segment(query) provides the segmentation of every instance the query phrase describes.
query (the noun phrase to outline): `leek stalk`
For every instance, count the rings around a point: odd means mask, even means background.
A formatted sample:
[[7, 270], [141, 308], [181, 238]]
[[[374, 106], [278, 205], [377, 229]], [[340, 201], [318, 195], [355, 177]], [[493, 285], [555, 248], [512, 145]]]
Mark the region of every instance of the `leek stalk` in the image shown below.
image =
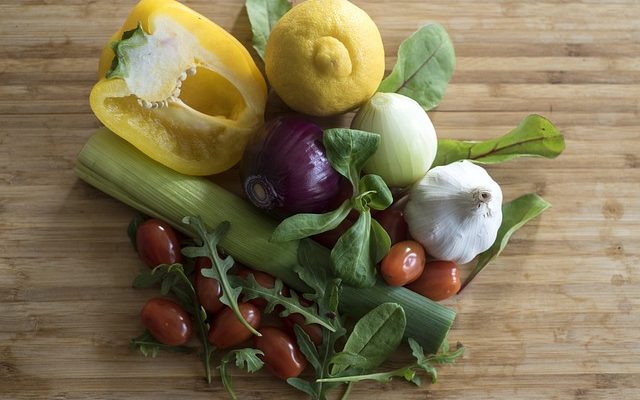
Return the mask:
[[[182, 175], [150, 159], [121, 138], [103, 127], [91, 137], [79, 154], [75, 171], [80, 178], [104, 192], [148, 215], [164, 220], [185, 233], [194, 235], [189, 226], [184, 225], [181, 221], [184, 216], [193, 215], [201, 217], [207, 228], [211, 229], [223, 221], [231, 222], [231, 229], [221, 243], [221, 247], [239, 262], [278, 277], [291, 287], [300, 291], [307, 289], [294, 271], [297, 261], [298, 241], [273, 242], [269, 240], [278, 222], [262, 214], [248, 203], [205, 178]], [[341, 310], [358, 317], [381, 303], [394, 302], [402, 305], [407, 316], [406, 337], [413, 337], [429, 352], [435, 353], [445, 338], [455, 318], [456, 312], [404, 288], [394, 288], [378, 283], [375, 287], [361, 289], [344, 286], [341, 299]]]

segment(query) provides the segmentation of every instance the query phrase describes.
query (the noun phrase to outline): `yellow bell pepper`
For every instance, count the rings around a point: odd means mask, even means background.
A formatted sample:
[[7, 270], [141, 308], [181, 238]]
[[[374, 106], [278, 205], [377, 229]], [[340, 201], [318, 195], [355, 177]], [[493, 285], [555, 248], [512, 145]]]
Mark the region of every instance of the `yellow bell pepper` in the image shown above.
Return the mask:
[[100, 80], [93, 88], [90, 95], [90, 105], [95, 114], [104, 125], [153, 159], [179, 172], [191, 175], [209, 175], [228, 169], [238, 162], [249, 138], [263, 123], [267, 94], [265, 81], [247, 50], [230, 34], [206, 18], [174, 0], [142, 0], [132, 11], [119, 31], [114, 34], [102, 54], [99, 69]]

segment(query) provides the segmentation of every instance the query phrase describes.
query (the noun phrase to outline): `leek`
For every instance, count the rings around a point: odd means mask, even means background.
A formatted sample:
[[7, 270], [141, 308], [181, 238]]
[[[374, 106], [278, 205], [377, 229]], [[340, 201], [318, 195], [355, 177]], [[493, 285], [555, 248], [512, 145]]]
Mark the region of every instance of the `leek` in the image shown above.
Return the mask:
[[[221, 247], [241, 263], [274, 275], [296, 290], [303, 291], [307, 288], [294, 271], [297, 261], [298, 241], [273, 242], [269, 240], [278, 222], [262, 214], [248, 203], [205, 178], [182, 175], [150, 159], [121, 138], [103, 127], [91, 137], [79, 154], [75, 170], [80, 178], [104, 192], [144, 213], [166, 221], [178, 229], [190, 235], [196, 234], [189, 227], [181, 222], [184, 216], [198, 215], [209, 229], [224, 221], [230, 221], [231, 229], [221, 243]], [[352, 288], [344, 285], [341, 300], [341, 309], [345, 312], [359, 317], [378, 305], [387, 302], [399, 303], [404, 309], [408, 319], [405, 336], [414, 338], [429, 352], [435, 353], [446, 337], [455, 317], [456, 312], [404, 288], [393, 288], [379, 283], [371, 288]]]

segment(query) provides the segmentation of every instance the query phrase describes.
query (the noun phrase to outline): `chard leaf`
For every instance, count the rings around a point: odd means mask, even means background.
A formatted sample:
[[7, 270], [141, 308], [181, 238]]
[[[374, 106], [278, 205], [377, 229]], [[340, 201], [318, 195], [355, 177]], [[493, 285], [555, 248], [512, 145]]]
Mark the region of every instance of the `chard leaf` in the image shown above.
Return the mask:
[[294, 215], [285, 219], [277, 226], [272, 235], [271, 240], [277, 242], [290, 241], [304, 238], [334, 229], [347, 217], [352, 208], [352, 204], [350, 200], [345, 200], [337, 209], [323, 214], [316, 214], [304, 213]]
[[[395, 303], [383, 303], [369, 312], [357, 322], [341, 353], [336, 354], [332, 360], [333, 365], [332, 374], [337, 374], [349, 368], [354, 368], [360, 371], [372, 370], [378, 366], [397, 348], [403, 337], [406, 321], [404, 310], [401, 306]], [[362, 356], [357, 360], [352, 354]], [[357, 361], [356, 365], [351, 364]]]
[[511, 236], [519, 229], [529, 221], [539, 215], [551, 206], [551, 205], [538, 195], [534, 193], [530, 193], [522, 196], [510, 202], [503, 204], [502, 209], [503, 219], [500, 227], [498, 231], [496, 240], [492, 246], [487, 250], [479, 255], [477, 264], [460, 289], [461, 292], [485, 266], [502, 252], [508, 243]]
[[402, 94], [416, 100], [426, 111], [435, 108], [444, 95], [448, 83], [455, 67], [455, 54], [453, 46], [447, 32], [440, 24], [430, 23], [422, 27], [403, 42], [400, 46], [398, 52], [398, 60], [391, 73], [380, 84], [378, 91], [383, 92], [394, 92]]
[[238, 399], [233, 389], [232, 380], [231, 376], [228, 372], [227, 367], [231, 362], [235, 362], [236, 368], [243, 369], [251, 373], [258, 371], [263, 367], [264, 363], [258, 356], [264, 354], [262, 351], [251, 348], [244, 348], [242, 349], [232, 350], [221, 359], [221, 364], [217, 367], [220, 371], [220, 376], [224, 387], [233, 400]]
[[273, 28], [281, 17], [289, 11], [292, 7], [291, 3], [287, 0], [246, 0], [246, 8], [250, 23], [253, 36], [252, 40], [254, 48], [262, 60], [264, 57], [264, 53], [268, 37]]
[[376, 280], [376, 267], [371, 255], [370, 244], [371, 216], [368, 211], [360, 214], [358, 220], [339, 238], [331, 252], [331, 256], [336, 274], [348, 285], [356, 287], [370, 287], [374, 285]]
[[539, 115], [532, 114], [528, 116], [515, 128], [504, 136], [494, 139], [480, 142], [476, 141], [461, 141], [442, 139], [438, 141], [437, 155], [432, 167], [444, 165], [460, 160], [471, 160], [478, 163], [489, 164], [504, 162], [520, 157], [538, 157], [555, 158], [565, 149], [564, 137], [554, 125], [547, 119]]
[[236, 276], [229, 276], [229, 280], [238, 288], [241, 288], [244, 295], [244, 300], [247, 301], [257, 298], [264, 298], [267, 302], [266, 313], [270, 313], [279, 305], [284, 308], [280, 313], [280, 317], [285, 317], [291, 314], [299, 314], [303, 316], [306, 324], [317, 324], [331, 331], [335, 331], [335, 328], [324, 318], [319, 316], [315, 306], [304, 306], [300, 303], [298, 294], [291, 289], [289, 296], [282, 295], [282, 291], [284, 286], [280, 279], [276, 279], [275, 284], [273, 288], [267, 288], [260, 285], [252, 274], [248, 274], [247, 280]]

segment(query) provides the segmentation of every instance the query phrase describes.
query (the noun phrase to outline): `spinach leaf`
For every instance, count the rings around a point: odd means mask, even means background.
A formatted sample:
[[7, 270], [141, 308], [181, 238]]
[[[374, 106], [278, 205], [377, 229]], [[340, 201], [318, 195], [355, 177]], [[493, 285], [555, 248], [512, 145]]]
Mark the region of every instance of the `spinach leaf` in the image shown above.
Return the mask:
[[427, 110], [434, 108], [440, 101], [444, 95], [448, 83], [455, 67], [455, 55], [452, 43], [446, 31], [440, 24], [430, 23], [422, 27], [403, 42], [400, 46], [398, 52], [398, 60], [391, 73], [383, 80], [378, 89], [381, 92], [395, 92], [408, 96], [416, 101]]
[[281, 17], [292, 8], [292, 4], [287, 0], [246, 0], [246, 8], [250, 23], [253, 36], [252, 40], [254, 48], [262, 60], [264, 58], [264, 53], [268, 37], [273, 28]]
[[[406, 324], [404, 309], [396, 303], [383, 303], [369, 312], [357, 322], [342, 351], [332, 358], [333, 367], [332, 374], [337, 374], [351, 367], [361, 371], [365, 371], [373, 369], [380, 365], [397, 347], [401, 342]], [[339, 355], [344, 353], [362, 356], [357, 366], [349, 363], [340, 363]], [[350, 355], [346, 360], [354, 360]]]
[[367, 380], [371, 380], [385, 383], [389, 382], [395, 377], [400, 377], [419, 386], [421, 383], [420, 377], [416, 375], [416, 371], [423, 370], [431, 376], [432, 383], [436, 383], [437, 379], [437, 371], [434, 365], [452, 363], [464, 354], [464, 348], [459, 342], [455, 351], [449, 351], [447, 341], [443, 342], [443, 346], [437, 354], [425, 355], [420, 345], [414, 340], [410, 338], [409, 343], [413, 356], [417, 359], [414, 363], [391, 371], [356, 375], [346, 375], [320, 379], [316, 382], [335, 383], [353, 383]]
[[291, 314], [299, 314], [303, 316], [307, 324], [317, 324], [331, 331], [336, 330], [326, 318], [320, 317], [314, 305], [305, 306], [300, 303], [299, 296], [291, 289], [289, 296], [282, 295], [282, 291], [284, 286], [280, 279], [276, 279], [273, 289], [259, 285], [252, 273], [245, 279], [235, 276], [229, 276], [229, 281], [236, 287], [241, 288], [244, 295], [244, 301], [248, 301], [257, 298], [263, 298], [268, 302], [264, 312], [270, 313], [274, 310], [276, 306], [282, 306], [283, 310], [279, 313], [281, 317], [285, 317]]
[[221, 359], [221, 364], [217, 367], [220, 371], [220, 376], [224, 387], [230, 395], [232, 399], [236, 400], [237, 397], [233, 389], [231, 376], [228, 372], [227, 367], [233, 360], [237, 368], [243, 369], [251, 373], [258, 371], [263, 367], [264, 363], [258, 356], [264, 354], [262, 351], [251, 348], [244, 348], [242, 349], [232, 350]]
[[503, 219], [500, 227], [498, 231], [496, 240], [492, 246], [487, 250], [479, 255], [477, 263], [471, 274], [467, 277], [460, 290], [461, 292], [485, 266], [502, 252], [508, 243], [511, 236], [520, 228], [529, 221], [539, 215], [551, 206], [550, 204], [541, 197], [534, 193], [530, 193], [522, 196], [510, 202], [503, 204], [502, 209]]
[[261, 336], [259, 332], [248, 323], [241, 315], [238, 304], [238, 298], [242, 290], [240, 287], [233, 287], [229, 281], [228, 272], [234, 265], [234, 261], [232, 257], [228, 256], [224, 258], [220, 257], [217, 250], [217, 245], [227, 233], [230, 227], [229, 222], [223, 222], [216, 227], [211, 233], [207, 231], [201, 219], [197, 217], [185, 217], [182, 222], [191, 226], [201, 240], [202, 245], [198, 247], [195, 246], [183, 248], [182, 252], [185, 256], [193, 258], [200, 257], [206, 257], [210, 259], [212, 264], [211, 268], [201, 270], [201, 274], [206, 277], [215, 279], [220, 283], [222, 290], [220, 301], [224, 304], [230, 307], [240, 322], [254, 335]]
[[359, 174], [368, 159], [374, 154], [378, 147], [380, 140], [380, 135], [363, 131], [341, 128], [324, 130], [323, 142], [326, 152], [326, 156], [335, 170], [348, 179], [352, 183], [354, 190], [354, 195], [357, 195], [358, 188]]
[[393, 202], [393, 197], [386, 184], [380, 176], [372, 174], [368, 174], [361, 178], [358, 185], [360, 194], [355, 199], [363, 198], [362, 209], [367, 210], [371, 208], [378, 210], [383, 210], [390, 206]]
[[339, 238], [331, 252], [331, 256], [336, 274], [347, 284], [356, 287], [370, 287], [374, 285], [376, 280], [376, 267], [371, 255], [370, 244], [371, 216], [368, 211], [360, 214], [358, 220]]
[[372, 218], [371, 223], [371, 232], [370, 236], [371, 244], [370, 243], [371, 256], [375, 263], [379, 262], [389, 253], [391, 245], [391, 239], [386, 231], [378, 221]]
[[481, 142], [473, 141], [460, 141], [445, 139], [439, 140], [436, 158], [431, 167], [445, 165], [460, 160], [467, 159], [479, 163], [490, 164], [508, 161], [520, 157], [538, 157], [555, 158], [565, 149], [564, 137], [550, 121], [542, 116], [533, 114], [528, 116], [514, 129], [502, 137]]
[[350, 200], [345, 200], [340, 207], [333, 211], [322, 214], [313, 214], [307, 213], [297, 214], [286, 219], [277, 226], [272, 235], [271, 240], [278, 242], [295, 240], [304, 238], [334, 229], [347, 217], [352, 208], [352, 204]]

